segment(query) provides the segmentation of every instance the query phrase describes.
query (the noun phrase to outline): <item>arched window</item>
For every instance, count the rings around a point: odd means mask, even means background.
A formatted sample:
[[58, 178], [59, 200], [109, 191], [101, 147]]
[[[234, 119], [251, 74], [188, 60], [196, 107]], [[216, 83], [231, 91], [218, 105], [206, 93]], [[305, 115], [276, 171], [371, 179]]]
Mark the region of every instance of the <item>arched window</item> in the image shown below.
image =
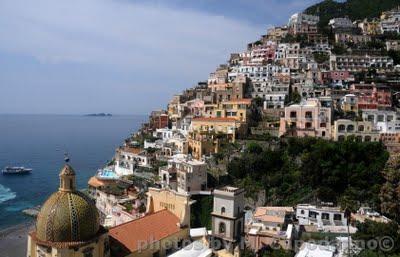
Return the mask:
[[351, 124], [347, 126], [347, 131], [349, 132], [354, 131], [354, 125]]
[[365, 136], [364, 141], [367, 142], [371, 142], [371, 136]]
[[221, 222], [219, 225], [219, 231], [218, 229], [219, 233], [220, 234], [225, 234], [226, 230], [226, 228], [225, 223]]
[[341, 131], [345, 131], [345, 125], [341, 124], [338, 126], [338, 130]]
[[364, 131], [364, 125], [359, 125], [358, 130], [359, 131], [361, 132]]
[[226, 211], [224, 206], [223, 208], [222, 206], [221, 210], [221, 214], [225, 214], [225, 210]]

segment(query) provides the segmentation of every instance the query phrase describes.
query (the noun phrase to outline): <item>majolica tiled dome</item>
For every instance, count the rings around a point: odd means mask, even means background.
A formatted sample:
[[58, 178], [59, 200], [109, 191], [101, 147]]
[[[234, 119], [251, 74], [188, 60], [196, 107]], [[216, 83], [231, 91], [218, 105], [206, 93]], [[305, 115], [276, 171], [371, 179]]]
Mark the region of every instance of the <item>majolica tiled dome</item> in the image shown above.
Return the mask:
[[37, 217], [36, 230], [37, 238], [43, 241], [56, 242], [77, 242], [89, 240], [95, 236], [99, 230], [99, 218], [97, 209], [93, 201], [85, 195], [75, 189], [75, 173], [69, 165], [65, 165], [60, 174], [60, 187], [59, 191], [51, 195], [42, 207]]

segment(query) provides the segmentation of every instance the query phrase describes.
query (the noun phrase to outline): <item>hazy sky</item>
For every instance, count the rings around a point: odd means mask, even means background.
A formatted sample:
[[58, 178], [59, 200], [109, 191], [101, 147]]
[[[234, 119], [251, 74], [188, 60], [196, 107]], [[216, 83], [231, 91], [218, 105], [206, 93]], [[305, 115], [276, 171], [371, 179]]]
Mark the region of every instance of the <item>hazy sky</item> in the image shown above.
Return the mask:
[[146, 114], [153, 109], [164, 108], [172, 95], [207, 79], [209, 73], [213, 71], [217, 65], [226, 61], [229, 53], [244, 50], [247, 43], [258, 39], [260, 35], [265, 33], [268, 26], [286, 23], [291, 14], [301, 10], [319, 0], [118, 0], [0, 0], [0, 113], [39, 113], [78, 114], [98, 112], [109, 112], [117, 114]]

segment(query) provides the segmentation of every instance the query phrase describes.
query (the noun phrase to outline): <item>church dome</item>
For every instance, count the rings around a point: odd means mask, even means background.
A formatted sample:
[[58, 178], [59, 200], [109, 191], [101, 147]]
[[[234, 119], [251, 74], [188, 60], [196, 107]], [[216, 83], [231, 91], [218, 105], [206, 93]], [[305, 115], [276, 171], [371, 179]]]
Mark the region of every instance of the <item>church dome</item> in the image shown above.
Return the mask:
[[52, 194], [43, 205], [37, 217], [36, 230], [36, 235], [39, 240], [50, 242], [77, 242], [86, 241], [93, 238], [98, 232], [100, 227], [99, 222], [99, 217], [97, 209], [94, 203], [89, 197], [75, 189], [75, 173], [71, 166], [65, 165], [60, 174], [60, 186], [59, 191]]

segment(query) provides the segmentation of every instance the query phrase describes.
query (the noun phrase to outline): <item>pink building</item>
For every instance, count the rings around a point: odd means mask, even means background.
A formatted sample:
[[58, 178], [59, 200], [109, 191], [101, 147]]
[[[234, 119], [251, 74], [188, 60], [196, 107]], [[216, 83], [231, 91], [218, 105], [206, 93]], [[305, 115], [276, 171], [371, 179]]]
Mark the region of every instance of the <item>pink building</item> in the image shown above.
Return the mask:
[[373, 83], [369, 84], [352, 84], [350, 87], [350, 92], [358, 97], [358, 110], [369, 109], [381, 109], [388, 108], [392, 106], [392, 94], [390, 88], [386, 86], [382, 85], [377, 85]]
[[354, 80], [354, 76], [351, 75], [350, 72], [346, 71], [325, 71], [327, 72], [322, 72], [322, 79], [324, 84], [338, 84], [342, 85]]
[[195, 100], [187, 101], [186, 104], [188, 109], [190, 113], [193, 117], [198, 117], [202, 116], [204, 108], [204, 101], [199, 99], [193, 99]]
[[284, 117], [281, 118], [280, 123], [279, 136], [289, 136], [304, 137], [308, 136], [315, 137], [319, 137], [329, 139], [331, 138], [331, 128], [332, 110], [330, 104], [322, 102], [318, 99], [313, 98], [299, 104], [296, 104], [285, 107], [285, 112]]
[[267, 43], [260, 45], [253, 46], [250, 51], [251, 60], [251, 64], [262, 64], [274, 61], [275, 59], [275, 52], [277, 48], [277, 46], [275, 42], [269, 41]]

